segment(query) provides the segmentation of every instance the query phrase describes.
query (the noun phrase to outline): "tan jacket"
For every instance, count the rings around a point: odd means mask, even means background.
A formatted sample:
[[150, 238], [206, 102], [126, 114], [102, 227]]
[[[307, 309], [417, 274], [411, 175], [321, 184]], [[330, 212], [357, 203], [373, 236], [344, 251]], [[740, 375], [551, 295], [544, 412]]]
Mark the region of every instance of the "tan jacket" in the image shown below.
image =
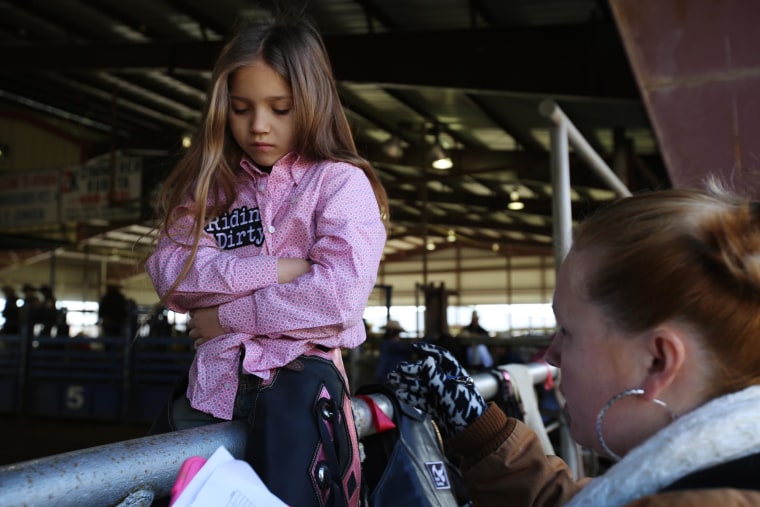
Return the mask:
[[[488, 410], [467, 429], [454, 437], [449, 443], [451, 450], [462, 457], [461, 469], [475, 507], [558, 507], [567, 503], [590, 479], [586, 478], [575, 482], [566, 463], [557, 457], [545, 455], [539, 440], [533, 431], [516, 419], [506, 417], [496, 405], [490, 404]], [[760, 506], [760, 491], [725, 489], [678, 491], [651, 495], [632, 502], [626, 507], [753, 507]], [[599, 498], [599, 507], [605, 507], [604, 499]]]

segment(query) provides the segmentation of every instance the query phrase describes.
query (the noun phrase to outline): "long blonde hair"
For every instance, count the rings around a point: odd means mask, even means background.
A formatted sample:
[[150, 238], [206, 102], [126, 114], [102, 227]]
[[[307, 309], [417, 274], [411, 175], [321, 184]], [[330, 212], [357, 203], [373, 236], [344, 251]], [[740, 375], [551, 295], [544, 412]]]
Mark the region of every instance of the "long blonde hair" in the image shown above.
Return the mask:
[[[208, 220], [227, 210], [237, 195], [236, 176], [243, 152], [234, 140], [228, 128], [228, 116], [230, 108], [229, 80], [236, 70], [257, 61], [264, 61], [283, 77], [292, 90], [296, 130], [294, 151], [307, 160], [332, 160], [346, 162], [362, 169], [371, 183], [383, 221], [388, 228], [389, 216], [386, 192], [370, 163], [358, 154], [348, 121], [340, 101], [328, 56], [320, 34], [312, 23], [302, 15], [296, 18], [284, 16], [263, 21], [242, 20], [230, 41], [225, 45], [216, 61], [201, 124], [191, 146], [165, 181], [160, 191], [157, 206], [158, 217], [162, 217], [161, 232], [168, 235], [172, 224], [184, 215], [193, 214], [194, 220], [192, 250], [186, 265], [172, 289], [176, 287], [188, 272], [196, 254], [203, 227]], [[191, 208], [179, 207], [191, 197], [194, 204]]]

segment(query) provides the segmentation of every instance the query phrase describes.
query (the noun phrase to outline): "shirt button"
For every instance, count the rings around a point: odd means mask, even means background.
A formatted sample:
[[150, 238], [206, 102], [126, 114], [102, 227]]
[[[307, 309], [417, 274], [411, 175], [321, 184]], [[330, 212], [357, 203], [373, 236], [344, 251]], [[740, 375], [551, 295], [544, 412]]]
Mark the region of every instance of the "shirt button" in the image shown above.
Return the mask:
[[258, 186], [258, 190], [262, 192], [265, 190], [266, 185], [263, 183]]
[[271, 225], [268, 227], [268, 231], [271, 233], [274, 233], [276, 229], [275, 228], [273, 225]]

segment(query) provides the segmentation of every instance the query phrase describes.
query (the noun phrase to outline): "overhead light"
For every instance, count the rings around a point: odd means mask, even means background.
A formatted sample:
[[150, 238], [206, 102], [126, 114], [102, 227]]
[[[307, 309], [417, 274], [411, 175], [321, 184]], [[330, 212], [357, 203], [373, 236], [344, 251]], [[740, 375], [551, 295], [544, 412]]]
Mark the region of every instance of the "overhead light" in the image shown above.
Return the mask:
[[7, 146], [0, 144], [0, 158], [4, 158], [8, 156], [8, 154], [9, 150], [8, 150]]
[[434, 242], [432, 241], [428, 241], [426, 245], [426, 249], [429, 251], [432, 251], [436, 249], [436, 246]]
[[510, 191], [510, 201], [507, 206], [508, 210], [518, 211], [524, 209], [525, 205], [520, 199], [520, 193], [516, 190]]
[[498, 243], [494, 242], [491, 247], [492, 251], [497, 252], [499, 251], [500, 247]]
[[446, 240], [451, 243], [456, 242], [457, 236], [456, 238], [456, 233], [453, 229], [449, 229], [447, 235]]
[[399, 137], [394, 135], [388, 139], [383, 143], [381, 148], [384, 153], [391, 158], [396, 159], [400, 159], [403, 155], [403, 146], [402, 141]]
[[181, 143], [183, 148], [188, 149], [192, 144], [192, 138], [190, 135], [186, 134], [182, 136]]
[[431, 154], [432, 163], [431, 164], [434, 169], [441, 170], [447, 170], [453, 168], [453, 161], [445, 151], [440, 144], [436, 143], [431, 150], [430, 154]]
[[449, 155], [446, 151], [441, 141], [441, 126], [437, 124], [433, 125], [434, 143], [429, 155], [432, 167], [438, 170], [447, 170], [453, 168], [453, 162]]

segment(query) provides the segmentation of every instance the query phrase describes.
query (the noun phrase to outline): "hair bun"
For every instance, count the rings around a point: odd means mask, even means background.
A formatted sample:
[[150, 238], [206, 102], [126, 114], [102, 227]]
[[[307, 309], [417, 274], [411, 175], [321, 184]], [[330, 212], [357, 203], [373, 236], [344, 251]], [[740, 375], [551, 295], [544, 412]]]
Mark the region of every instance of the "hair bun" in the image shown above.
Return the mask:
[[728, 276], [732, 286], [744, 291], [753, 292], [760, 298], [760, 203], [745, 201], [716, 214], [714, 219], [705, 221], [703, 228], [704, 236], [709, 263], [716, 269], [718, 276]]

